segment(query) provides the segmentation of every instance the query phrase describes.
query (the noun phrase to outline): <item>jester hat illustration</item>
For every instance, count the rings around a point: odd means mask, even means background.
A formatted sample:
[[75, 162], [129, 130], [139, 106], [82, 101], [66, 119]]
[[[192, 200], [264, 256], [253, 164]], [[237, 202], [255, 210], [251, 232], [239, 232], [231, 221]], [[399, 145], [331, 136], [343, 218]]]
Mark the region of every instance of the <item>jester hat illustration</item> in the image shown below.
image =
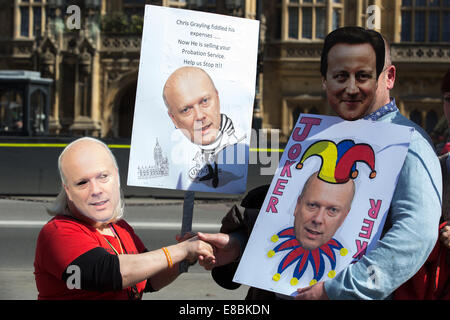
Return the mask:
[[328, 140], [323, 140], [316, 142], [309, 146], [296, 166], [296, 169], [302, 169], [304, 161], [313, 156], [317, 156], [321, 158], [322, 162], [321, 167], [318, 173], [318, 178], [326, 182], [337, 184], [346, 183], [350, 178], [355, 179], [358, 175], [358, 171], [356, 168], [356, 162], [363, 162], [367, 164], [371, 170], [369, 177], [371, 179], [375, 178], [376, 174], [375, 167], [375, 153], [370, 145], [363, 143], [357, 144], [352, 140], [347, 139], [335, 144], [335, 142]]

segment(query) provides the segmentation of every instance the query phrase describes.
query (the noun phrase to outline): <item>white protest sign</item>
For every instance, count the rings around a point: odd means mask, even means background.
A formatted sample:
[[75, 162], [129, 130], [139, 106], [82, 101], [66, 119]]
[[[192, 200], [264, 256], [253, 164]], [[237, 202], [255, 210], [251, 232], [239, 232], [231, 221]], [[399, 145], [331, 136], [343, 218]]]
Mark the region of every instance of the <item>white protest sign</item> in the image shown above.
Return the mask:
[[225, 193], [243, 193], [246, 189], [248, 158], [256, 79], [259, 21], [194, 11], [146, 5], [144, 23], [128, 175], [128, 185], [136, 186]]
[[410, 143], [412, 128], [393, 124], [361, 120], [350, 122], [337, 117], [310, 115], [301, 114], [283, 154], [235, 275], [232, 281], [290, 296], [297, 290], [334, 277], [349, 264], [358, 260], [374, 246], [380, 236], [400, 172]]

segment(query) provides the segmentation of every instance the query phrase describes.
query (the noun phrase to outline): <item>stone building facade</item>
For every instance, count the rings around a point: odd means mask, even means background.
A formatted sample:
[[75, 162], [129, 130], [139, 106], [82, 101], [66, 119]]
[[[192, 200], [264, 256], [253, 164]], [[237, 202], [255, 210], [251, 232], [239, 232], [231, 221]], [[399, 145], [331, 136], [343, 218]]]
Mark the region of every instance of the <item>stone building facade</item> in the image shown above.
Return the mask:
[[[441, 78], [450, 66], [450, 0], [177, 0], [0, 0], [0, 69], [15, 69], [41, 71], [41, 77], [53, 79], [53, 91], [49, 119], [50, 133], [62, 135], [87, 135], [116, 138], [129, 138], [131, 134], [140, 52], [142, 21], [145, 4], [150, 4], [206, 11], [261, 20], [258, 72], [254, 113], [254, 127], [278, 132], [285, 142], [299, 113], [333, 114], [327, 104], [321, 86], [319, 66], [321, 48], [325, 35], [339, 26], [355, 25], [375, 28], [391, 41], [392, 59], [397, 68], [397, 83], [392, 93], [402, 113], [420, 124], [429, 132], [435, 129], [443, 115], [440, 88]], [[77, 7], [81, 18], [77, 20]], [[0, 92], [0, 109], [2, 99]]]
[[443, 75], [450, 66], [450, 1], [416, 0], [282, 0], [271, 2], [271, 8], [266, 8], [267, 31], [265, 36], [263, 101], [262, 111], [263, 127], [280, 130], [280, 135], [284, 141], [288, 138], [299, 113], [334, 114], [326, 102], [325, 95], [321, 88], [321, 79], [319, 70], [321, 48], [324, 36], [338, 27], [353, 25], [373, 28], [382, 33], [391, 43], [392, 62], [397, 68], [397, 80], [392, 93], [402, 113], [417, 122], [429, 132], [434, 129], [443, 115], [440, 86]]

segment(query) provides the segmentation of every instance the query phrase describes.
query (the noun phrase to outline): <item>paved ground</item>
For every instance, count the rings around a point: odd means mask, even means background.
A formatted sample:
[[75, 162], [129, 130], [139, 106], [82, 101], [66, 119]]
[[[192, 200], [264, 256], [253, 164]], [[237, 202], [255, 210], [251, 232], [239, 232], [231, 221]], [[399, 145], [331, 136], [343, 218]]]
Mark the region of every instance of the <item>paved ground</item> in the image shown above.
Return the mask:
[[[183, 274], [171, 284], [157, 292], [144, 294], [143, 300], [240, 300], [244, 299], [248, 289], [245, 285], [235, 290], [226, 290], [217, 285], [212, 279], [209, 273], [196, 271]], [[33, 269], [2, 269], [0, 272], [0, 300], [35, 300], [37, 296], [37, 292], [33, 273]]]

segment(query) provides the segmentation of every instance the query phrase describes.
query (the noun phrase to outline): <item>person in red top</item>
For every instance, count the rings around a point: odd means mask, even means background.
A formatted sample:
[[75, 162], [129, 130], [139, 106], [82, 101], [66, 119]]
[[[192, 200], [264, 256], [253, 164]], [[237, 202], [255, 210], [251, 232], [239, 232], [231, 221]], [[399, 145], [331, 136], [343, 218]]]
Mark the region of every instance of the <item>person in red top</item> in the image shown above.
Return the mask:
[[52, 207], [47, 210], [54, 217], [43, 227], [38, 236], [34, 263], [36, 284], [38, 291], [38, 299], [140, 299], [143, 293], [158, 290], [173, 281], [179, 274], [177, 264], [185, 259], [192, 264], [200, 255], [213, 260], [213, 247], [195, 237], [154, 251], [148, 251], [128, 223], [122, 219], [124, 208], [121, 192], [117, 162], [108, 147], [100, 141], [93, 138], [80, 138], [67, 146], [58, 158], [58, 166], [63, 187]]

